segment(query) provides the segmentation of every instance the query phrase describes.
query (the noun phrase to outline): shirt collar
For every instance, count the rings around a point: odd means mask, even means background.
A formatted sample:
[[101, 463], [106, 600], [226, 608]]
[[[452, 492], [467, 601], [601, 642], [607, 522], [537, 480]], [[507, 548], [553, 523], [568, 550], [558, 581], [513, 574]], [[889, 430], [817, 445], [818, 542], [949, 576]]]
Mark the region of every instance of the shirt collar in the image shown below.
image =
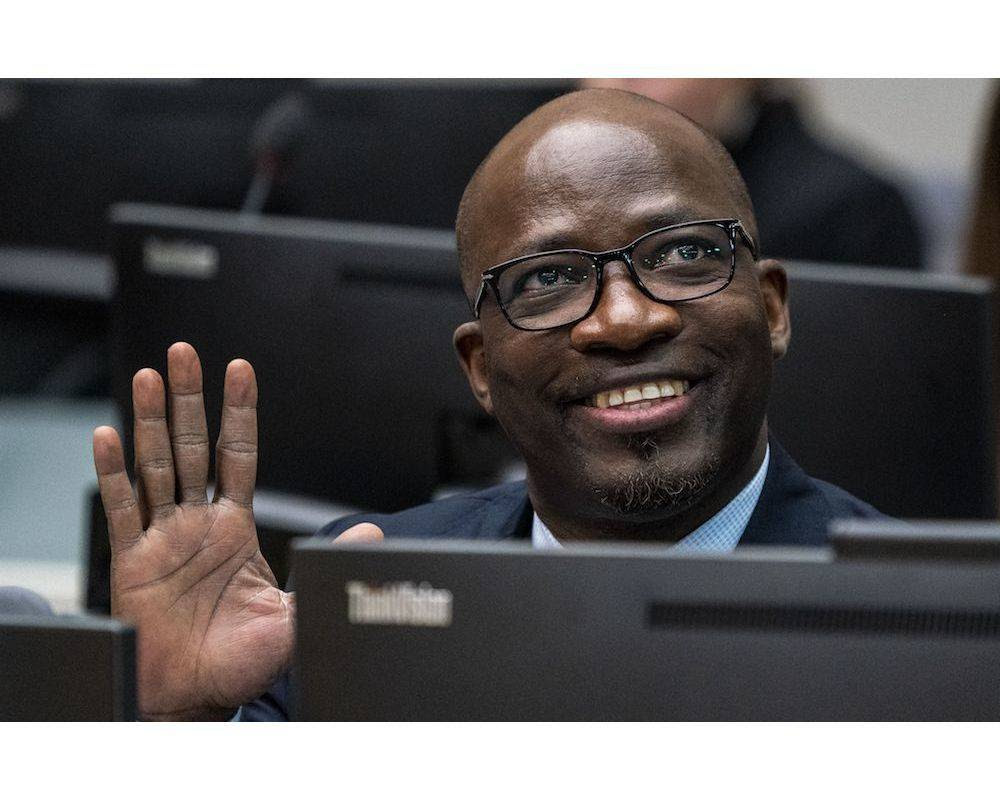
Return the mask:
[[[724, 552], [733, 551], [742, 536], [760, 497], [770, 460], [770, 447], [768, 443], [762, 464], [747, 485], [722, 509], [696, 529], [676, 543], [674, 547], [686, 550]], [[535, 548], [559, 548], [561, 544], [537, 515], [533, 513], [532, 543]]]

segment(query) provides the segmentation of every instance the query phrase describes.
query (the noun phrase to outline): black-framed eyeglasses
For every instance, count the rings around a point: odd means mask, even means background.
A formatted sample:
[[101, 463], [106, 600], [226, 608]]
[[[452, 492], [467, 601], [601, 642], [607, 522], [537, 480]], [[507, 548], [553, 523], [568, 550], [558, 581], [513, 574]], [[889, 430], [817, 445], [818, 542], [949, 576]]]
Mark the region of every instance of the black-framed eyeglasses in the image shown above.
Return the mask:
[[754, 259], [758, 258], [756, 245], [739, 219], [714, 219], [688, 222], [662, 227], [647, 233], [621, 248], [602, 252], [568, 249], [549, 251], [515, 258], [490, 268], [482, 273], [482, 282], [473, 307], [474, 315], [479, 318], [487, 287], [491, 289], [504, 316], [514, 328], [532, 331], [551, 329], [578, 322], [590, 314], [598, 304], [603, 282], [603, 267], [610, 261], [622, 261], [636, 286], [644, 295], [657, 302], [674, 303], [699, 299], [722, 291], [732, 282], [735, 273], [737, 236], [747, 245]]

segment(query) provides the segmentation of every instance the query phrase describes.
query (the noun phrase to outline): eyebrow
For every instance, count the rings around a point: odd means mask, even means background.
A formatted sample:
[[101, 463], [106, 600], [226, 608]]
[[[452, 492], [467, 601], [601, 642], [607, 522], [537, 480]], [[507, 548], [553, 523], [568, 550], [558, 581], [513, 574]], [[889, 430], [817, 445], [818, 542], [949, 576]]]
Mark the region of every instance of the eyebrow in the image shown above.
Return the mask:
[[[667, 210], [644, 217], [635, 225], [642, 230], [630, 239], [626, 239], [624, 232], [622, 240], [615, 245], [616, 248], [625, 246], [639, 236], [651, 231], [668, 226], [705, 219], [720, 218], [706, 215], [705, 210], [686, 205], [682, 206], [678, 205]], [[520, 252], [510, 258], [519, 258], [527, 255], [565, 249], [588, 250], [580, 244], [579, 238], [566, 233], [558, 233], [529, 242], [528, 247], [518, 248]]]

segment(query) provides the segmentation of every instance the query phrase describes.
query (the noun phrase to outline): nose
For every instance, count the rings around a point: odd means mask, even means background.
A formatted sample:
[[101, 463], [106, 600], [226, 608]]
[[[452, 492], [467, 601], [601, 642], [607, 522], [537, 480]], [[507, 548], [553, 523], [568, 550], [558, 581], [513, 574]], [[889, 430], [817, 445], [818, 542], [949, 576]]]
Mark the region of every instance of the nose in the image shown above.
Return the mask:
[[620, 262], [605, 265], [603, 286], [597, 306], [592, 313], [575, 325], [570, 331], [571, 345], [580, 352], [596, 348], [607, 348], [625, 351], [636, 350], [654, 339], [677, 336], [683, 326], [682, 318], [674, 306], [656, 302], [645, 296], [631, 278], [624, 265]]

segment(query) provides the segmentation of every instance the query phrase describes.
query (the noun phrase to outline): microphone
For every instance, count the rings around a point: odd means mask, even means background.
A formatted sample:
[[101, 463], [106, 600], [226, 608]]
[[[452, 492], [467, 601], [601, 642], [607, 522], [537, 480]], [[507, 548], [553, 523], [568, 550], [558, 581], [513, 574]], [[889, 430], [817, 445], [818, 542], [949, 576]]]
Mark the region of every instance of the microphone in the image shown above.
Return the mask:
[[309, 106], [300, 92], [294, 92], [281, 96], [269, 106], [255, 125], [251, 138], [250, 150], [255, 164], [255, 172], [241, 209], [245, 214], [258, 214], [262, 212], [274, 184], [291, 163], [303, 145], [310, 115]]

